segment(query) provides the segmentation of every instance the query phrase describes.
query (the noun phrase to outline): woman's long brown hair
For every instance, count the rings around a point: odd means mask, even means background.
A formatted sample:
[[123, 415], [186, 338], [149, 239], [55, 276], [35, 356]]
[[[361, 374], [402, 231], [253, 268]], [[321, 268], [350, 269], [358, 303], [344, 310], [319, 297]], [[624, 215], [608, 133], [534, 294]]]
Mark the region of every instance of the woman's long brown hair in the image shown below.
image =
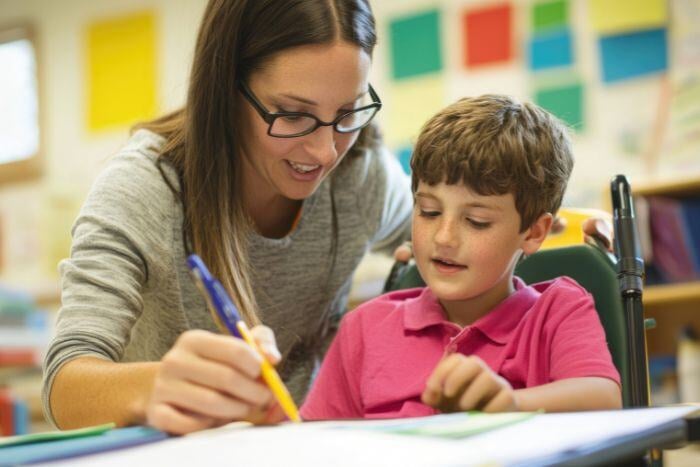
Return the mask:
[[[276, 54], [286, 49], [309, 44], [330, 44], [339, 39], [357, 45], [371, 56], [376, 40], [374, 19], [367, 0], [211, 0], [206, 8], [197, 39], [186, 104], [182, 109], [136, 127], [151, 130], [167, 139], [159, 162], [167, 161], [174, 167], [180, 180], [179, 191], [172, 186], [182, 203], [184, 211], [183, 231], [186, 251], [199, 254], [215, 276], [219, 278], [238, 306], [245, 321], [252, 326], [259, 323], [256, 300], [251, 283], [251, 270], [247, 250], [247, 240], [253, 226], [242, 204], [240, 171], [239, 120], [242, 113], [237, 106], [237, 81], [246, 79]], [[357, 141], [346, 157], [350, 158], [378, 142], [376, 127], [370, 126], [362, 130]]]

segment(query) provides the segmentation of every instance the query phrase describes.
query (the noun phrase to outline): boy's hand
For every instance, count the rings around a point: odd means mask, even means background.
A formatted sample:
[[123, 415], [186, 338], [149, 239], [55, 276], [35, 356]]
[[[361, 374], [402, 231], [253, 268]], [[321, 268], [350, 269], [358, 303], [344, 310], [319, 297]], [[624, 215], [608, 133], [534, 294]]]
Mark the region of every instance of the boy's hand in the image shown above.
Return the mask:
[[455, 353], [441, 360], [427, 381], [422, 397], [424, 403], [443, 412], [451, 412], [473, 410], [480, 410], [486, 412], [505, 412], [518, 410], [514, 391], [509, 383], [503, 378], [494, 373], [484, 361], [475, 356], [467, 356]]

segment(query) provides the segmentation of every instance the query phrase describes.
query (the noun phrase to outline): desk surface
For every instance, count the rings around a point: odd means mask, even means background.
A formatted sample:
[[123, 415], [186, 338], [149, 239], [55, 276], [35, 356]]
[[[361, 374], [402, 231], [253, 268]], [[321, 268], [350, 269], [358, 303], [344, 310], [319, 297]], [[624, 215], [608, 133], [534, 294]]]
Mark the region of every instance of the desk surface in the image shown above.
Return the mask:
[[382, 433], [366, 429], [367, 422], [329, 422], [254, 428], [228, 427], [124, 450], [73, 459], [49, 464], [78, 466], [97, 465], [103, 466], [180, 465], [192, 466], [229, 465], [311, 466], [316, 465], [342, 465], [482, 465], [486, 463], [504, 465], [554, 465], [562, 463], [588, 465], [639, 455], [649, 448], [681, 442], [687, 438], [685, 417], [699, 409], [686, 406], [618, 411], [537, 415], [525, 421], [464, 439], [454, 440]]

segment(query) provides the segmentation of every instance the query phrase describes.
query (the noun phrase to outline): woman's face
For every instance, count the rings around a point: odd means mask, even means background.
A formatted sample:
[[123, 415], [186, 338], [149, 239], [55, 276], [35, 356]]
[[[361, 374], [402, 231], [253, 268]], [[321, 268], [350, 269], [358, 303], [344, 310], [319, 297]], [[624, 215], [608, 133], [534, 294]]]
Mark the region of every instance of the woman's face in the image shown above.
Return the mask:
[[[366, 104], [368, 100], [368, 74], [371, 61], [369, 55], [357, 46], [343, 42], [338, 42], [331, 45], [313, 45], [297, 47], [278, 54], [265, 64], [264, 68], [252, 74], [247, 84], [251, 91], [269, 112], [304, 112], [312, 114], [322, 121], [331, 122], [341, 113]], [[268, 125], [245, 98], [239, 93], [239, 103], [244, 111], [242, 147], [245, 194], [260, 199], [278, 196], [293, 200], [302, 200], [313, 194], [322, 181], [339, 163], [356, 140], [359, 132], [344, 134], [336, 132], [332, 126], [324, 126], [305, 136], [290, 138], [281, 138], [268, 135]]]

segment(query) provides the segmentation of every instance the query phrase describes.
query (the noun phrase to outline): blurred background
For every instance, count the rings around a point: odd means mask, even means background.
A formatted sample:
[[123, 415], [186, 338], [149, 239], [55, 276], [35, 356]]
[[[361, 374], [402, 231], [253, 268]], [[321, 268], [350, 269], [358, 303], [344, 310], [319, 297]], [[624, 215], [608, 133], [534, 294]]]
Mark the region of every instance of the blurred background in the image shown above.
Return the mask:
[[[406, 168], [420, 125], [438, 109], [463, 96], [490, 93], [508, 94], [538, 103], [564, 120], [572, 128], [576, 165], [565, 202], [565, 207], [609, 210], [609, 181], [617, 173], [625, 173], [631, 181], [637, 204], [639, 227], [648, 267], [644, 301], [647, 316], [655, 318], [658, 326], [648, 333], [654, 404], [700, 399], [700, 346], [695, 340], [695, 329], [700, 330], [700, 0], [373, 0], [379, 38], [370, 79], [385, 104], [378, 117], [386, 142]], [[206, 0], [0, 0], [0, 388], [0, 406], [2, 435], [44, 428], [39, 406], [40, 364], [60, 302], [57, 262], [69, 255], [71, 226], [96, 175], [128, 137], [130, 126], [183, 105], [196, 34]], [[379, 293], [392, 261], [370, 255], [359, 268], [352, 294], [352, 306]], [[580, 216], [572, 210], [569, 228], [557, 242], [580, 241]]]

